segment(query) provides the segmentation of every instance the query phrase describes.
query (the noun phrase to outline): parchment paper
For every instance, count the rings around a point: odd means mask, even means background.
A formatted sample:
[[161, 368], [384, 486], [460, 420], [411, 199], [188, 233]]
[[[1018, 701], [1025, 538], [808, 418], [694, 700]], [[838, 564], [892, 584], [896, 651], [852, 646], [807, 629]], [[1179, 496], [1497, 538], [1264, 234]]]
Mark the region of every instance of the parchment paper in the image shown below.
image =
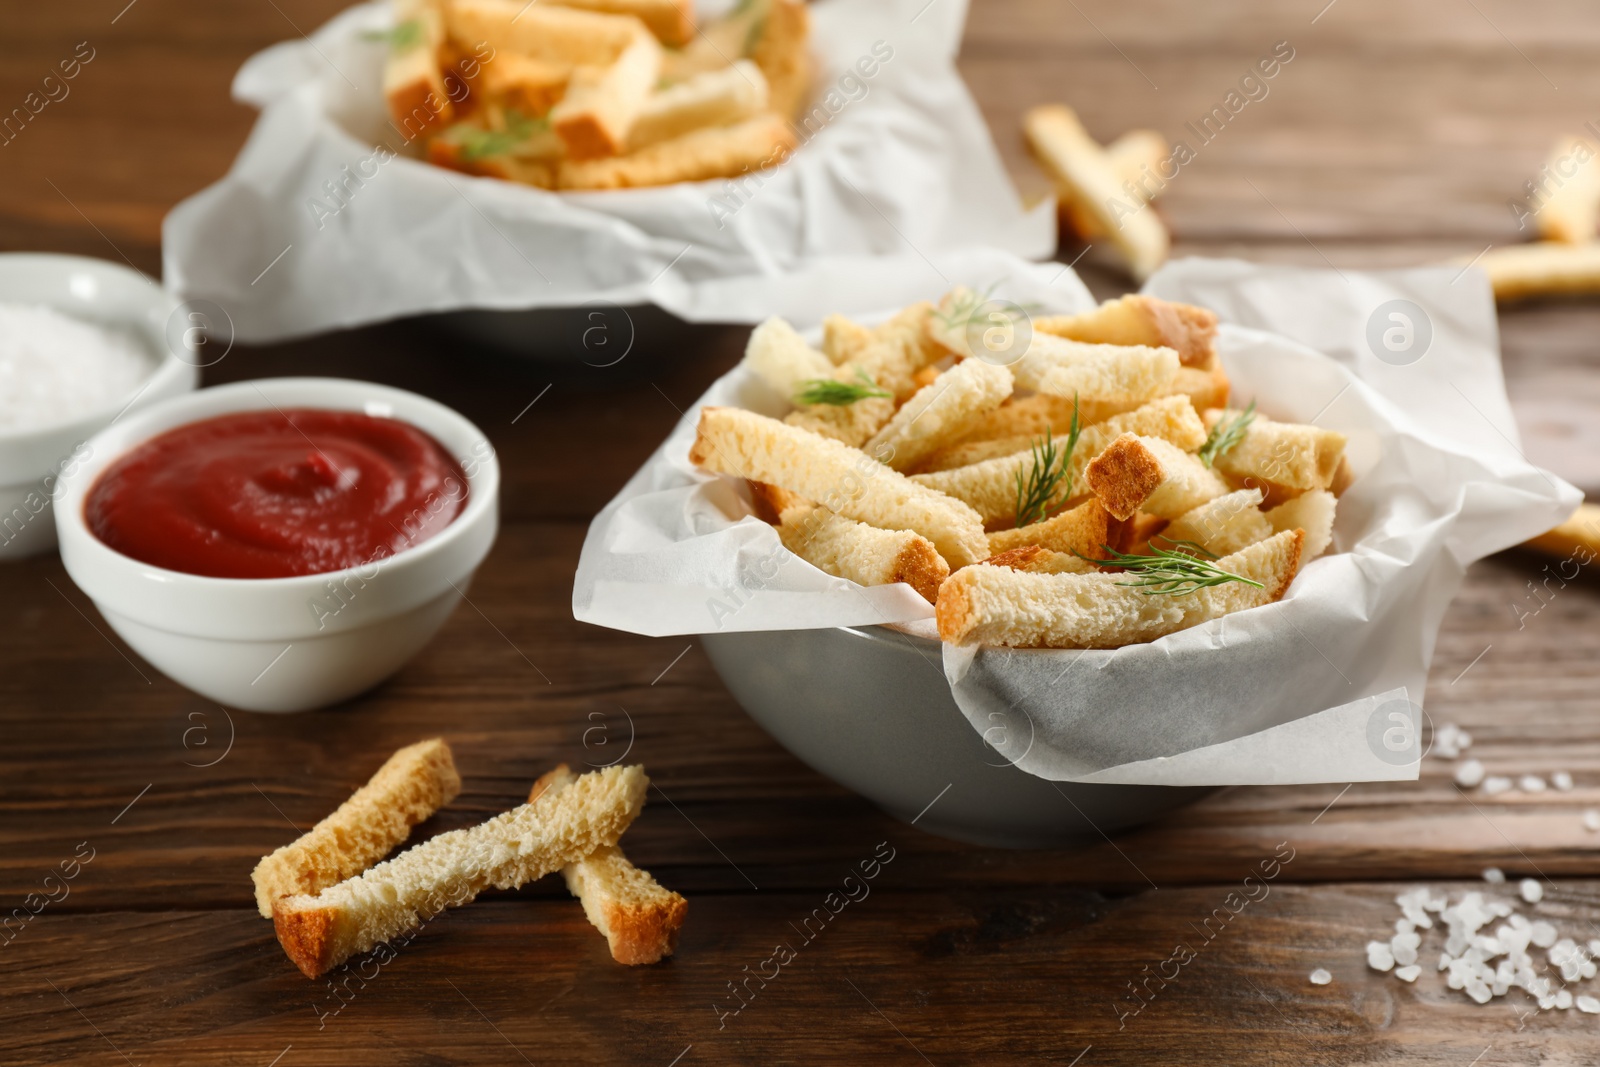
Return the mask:
[[[1582, 498], [1574, 488], [1523, 460], [1500, 373], [1492, 296], [1477, 271], [1422, 270], [1385, 274], [1284, 269], [1223, 261], [1187, 260], [1170, 265], [1150, 280], [1149, 291], [1214, 307], [1224, 320], [1219, 344], [1238, 399], [1254, 398], [1270, 417], [1318, 424], [1345, 433], [1356, 479], [1340, 500], [1333, 552], [1305, 566], [1282, 601], [1118, 651], [943, 648], [954, 699], [984, 739], [1024, 771], [1054, 780], [1195, 785], [1414, 779], [1419, 767], [1423, 692], [1440, 620], [1469, 563], [1563, 522]], [[576, 574], [573, 614], [583, 621], [651, 635], [884, 624], [930, 633], [931, 606], [905, 587], [863, 588], [825, 574], [782, 548], [774, 531], [752, 515], [739, 487], [693, 469], [686, 458], [701, 404], [734, 404], [781, 415], [784, 402], [738, 367], [691, 405], [670, 437], [591, 525]], [[1004, 279], [996, 294], [1049, 312], [1079, 310], [1092, 302], [1070, 270], [993, 254], [935, 260], [939, 276], [981, 286]], [[1378, 359], [1367, 341], [1369, 320], [1395, 300], [1410, 300], [1432, 332], [1426, 351], [1405, 365]], [[920, 295], [935, 299], [941, 284], [934, 279]]]
[[[885, 269], [879, 256], [928, 256], [964, 247], [993, 246], [1031, 258], [1051, 255], [1056, 238], [1052, 203], [1024, 211], [979, 113], [952, 64], [965, 19], [965, 0], [825, 0], [811, 5], [816, 76], [812, 101], [797, 125], [802, 146], [787, 163], [745, 181], [741, 192], [724, 180], [636, 190], [560, 194], [439, 169], [408, 156], [374, 156], [380, 142], [416, 154], [387, 119], [380, 90], [384, 45], [370, 38], [392, 22], [385, 3], [351, 7], [305, 40], [282, 43], [251, 58], [235, 77], [233, 96], [263, 113], [226, 177], [175, 207], [163, 227], [165, 282], [180, 298], [213, 300], [227, 312], [239, 340], [262, 342], [432, 311], [654, 303], [692, 321], [755, 322], [775, 312], [803, 319], [804, 289], [829, 288], [828, 311], [857, 312], [910, 301], [927, 280]], [[867, 79], [856, 64], [881, 42], [893, 54]]]

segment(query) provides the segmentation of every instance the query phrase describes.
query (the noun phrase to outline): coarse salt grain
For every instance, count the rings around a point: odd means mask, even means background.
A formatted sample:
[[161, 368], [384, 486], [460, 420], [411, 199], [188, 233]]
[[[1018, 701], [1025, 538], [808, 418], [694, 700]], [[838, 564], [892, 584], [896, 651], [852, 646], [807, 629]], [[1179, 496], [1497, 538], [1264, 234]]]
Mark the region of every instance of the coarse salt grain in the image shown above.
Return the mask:
[[1395, 960], [1389, 944], [1381, 941], [1369, 941], [1367, 945], [1367, 960], [1370, 968], [1383, 972], [1391, 971], [1395, 964]]
[[1550, 780], [1554, 788], [1560, 791], [1571, 791], [1574, 787], [1574, 783], [1570, 773], [1563, 771], [1553, 772]]
[[132, 336], [65, 315], [45, 306], [0, 302], [0, 430], [26, 430], [75, 419], [119, 404], [154, 372], [154, 361]]
[[1396, 977], [1408, 983], [1414, 983], [1421, 972], [1422, 968], [1418, 965], [1412, 964], [1413, 965], [1402, 966], [1395, 969], [1394, 973]]
[[1506, 876], [1498, 867], [1490, 867], [1483, 870], [1482, 877], [1484, 881], [1493, 884], [1500, 884], [1506, 882]]
[[1581, 1012], [1592, 1014], [1600, 1014], [1600, 999], [1590, 996], [1577, 996], [1574, 1003]]
[[1519, 891], [1523, 900], [1529, 903], [1537, 903], [1542, 900], [1544, 892], [1542, 884], [1534, 879], [1528, 878], [1522, 880], [1519, 884]]
[[1559, 1009], [1564, 1010], [1570, 1009], [1573, 1005], [1574, 1001], [1573, 995], [1569, 990], [1563, 989], [1556, 993], [1556, 1002], [1555, 1006]]
[[1483, 790], [1491, 796], [1510, 791], [1514, 788], [1514, 783], [1510, 778], [1501, 776], [1489, 776], [1483, 780]]
[[1582, 821], [1586, 829], [1592, 832], [1600, 832], [1600, 810], [1590, 809], [1583, 812]]
[[1312, 984], [1321, 986], [1330, 984], [1332, 980], [1332, 976], [1330, 972], [1323, 968], [1318, 968], [1310, 973], [1309, 980]]
[[1525, 774], [1518, 781], [1518, 788], [1522, 791], [1528, 793], [1539, 793], [1547, 790], [1547, 784], [1542, 777], [1531, 774]]
[[1484, 781], [1486, 772], [1483, 764], [1478, 759], [1469, 759], [1458, 766], [1454, 774], [1454, 781], [1463, 788], [1474, 788]]

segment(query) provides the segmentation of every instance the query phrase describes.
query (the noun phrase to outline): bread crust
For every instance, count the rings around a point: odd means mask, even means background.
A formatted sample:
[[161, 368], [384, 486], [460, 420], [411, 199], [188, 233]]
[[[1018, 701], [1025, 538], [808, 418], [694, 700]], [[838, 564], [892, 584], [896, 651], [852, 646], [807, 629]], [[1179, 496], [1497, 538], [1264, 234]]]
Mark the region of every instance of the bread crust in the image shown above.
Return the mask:
[[404, 841], [414, 826], [426, 820], [460, 793], [461, 783], [450, 748], [443, 739], [435, 738], [407, 746], [394, 753], [362, 787], [307, 833], [263, 858], [252, 873], [258, 910], [263, 917], [271, 917], [273, 901], [286, 896], [317, 893], [366, 869]]
[[[660, 886], [649, 873], [631, 865], [618, 846], [611, 846], [563, 868], [562, 873], [570, 892], [580, 900], [588, 918], [606, 938], [615, 961], [628, 965], [652, 964], [673, 953], [689, 906], [683, 897]], [[538, 778], [529, 793], [529, 803], [534, 803], [549, 790], [561, 791], [577, 779], [566, 764], [562, 764]]]
[[1161, 439], [1128, 433], [1120, 436], [1088, 465], [1087, 479], [1095, 494], [1110, 513], [1119, 519], [1130, 519], [1136, 511], [1143, 510], [1164, 518], [1175, 519], [1199, 505], [1228, 493], [1230, 487], [1196, 458]]
[[867, 586], [905, 582], [932, 604], [940, 584], [951, 571], [930, 540], [911, 530], [884, 530], [840, 517], [824, 508], [802, 505], [783, 511], [778, 531], [785, 547], [827, 573]]

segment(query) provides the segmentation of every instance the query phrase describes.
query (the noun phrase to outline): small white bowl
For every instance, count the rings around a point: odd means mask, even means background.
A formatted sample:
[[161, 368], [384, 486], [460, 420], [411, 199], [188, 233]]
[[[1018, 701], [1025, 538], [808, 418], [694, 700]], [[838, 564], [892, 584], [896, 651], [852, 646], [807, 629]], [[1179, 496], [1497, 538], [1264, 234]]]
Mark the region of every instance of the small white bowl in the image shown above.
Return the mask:
[[56, 544], [56, 529], [49, 510], [59, 479], [81, 463], [83, 447], [89, 438], [118, 418], [125, 405], [128, 413], [194, 389], [199, 377], [195, 349], [181, 345], [174, 351], [166, 342], [168, 322], [179, 303], [152, 279], [127, 267], [94, 258], [54, 254], [0, 253], [0, 302], [37, 304], [100, 326], [128, 331], [145, 346], [156, 369], [129, 401], [86, 413], [73, 420], [20, 431], [0, 431], [0, 562], [46, 552]]
[[[91, 440], [92, 456], [62, 482], [55, 513], [62, 559], [68, 573], [126, 642], [170, 678], [224, 705], [255, 711], [297, 711], [331, 705], [368, 689], [396, 671], [435, 634], [461, 598], [497, 534], [499, 467], [486, 436], [465, 418], [438, 403], [409, 392], [360, 381], [313, 378], [287, 378], [240, 382], [174, 399], [119, 421]], [[109, 548], [89, 531], [84, 518], [85, 497], [101, 472], [127, 450], [166, 430], [225, 413], [268, 409], [273, 405], [359, 411], [405, 421], [432, 435], [462, 466], [468, 478], [468, 502], [461, 514], [436, 536], [372, 565], [306, 576], [266, 579], [226, 579], [181, 573], [143, 563]]]

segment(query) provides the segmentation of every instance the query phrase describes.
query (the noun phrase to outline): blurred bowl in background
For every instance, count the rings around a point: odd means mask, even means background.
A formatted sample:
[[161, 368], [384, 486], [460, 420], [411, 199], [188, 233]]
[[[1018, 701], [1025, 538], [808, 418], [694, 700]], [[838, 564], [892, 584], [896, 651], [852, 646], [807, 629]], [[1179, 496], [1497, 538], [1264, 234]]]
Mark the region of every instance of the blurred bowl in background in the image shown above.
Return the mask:
[[150, 278], [130, 268], [94, 258], [58, 254], [0, 253], [0, 302], [42, 306], [79, 320], [131, 335], [145, 348], [154, 368], [140, 389], [121, 402], [63, 421], [21, 430], [0, 430], [0, 561], [18, 559], [48, 551], [56, 546], [56, 526], [51, 513], [57, 478], [70, 472], [83, 459], [81, 446], [120, 415], [193, 390], [199, 380], [197, 347], [184, 345], [191, 335], [181, 326], [175, 331], [180, 343], [172, 346], [167, 338], [180, 303]]

